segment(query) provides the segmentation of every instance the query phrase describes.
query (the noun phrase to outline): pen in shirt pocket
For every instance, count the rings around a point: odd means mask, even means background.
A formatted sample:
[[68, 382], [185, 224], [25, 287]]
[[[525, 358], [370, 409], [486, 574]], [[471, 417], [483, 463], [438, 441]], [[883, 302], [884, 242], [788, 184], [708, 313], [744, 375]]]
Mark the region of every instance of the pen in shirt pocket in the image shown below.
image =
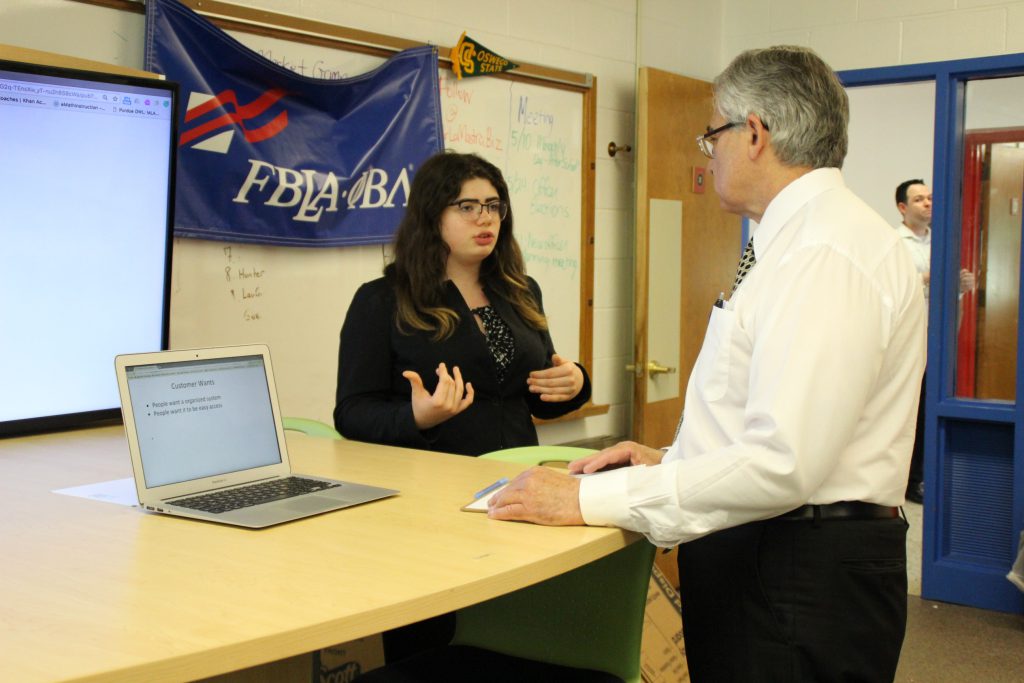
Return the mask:
[[724, 308], [724, 291], [722, 291], [714, 303], [714, 306], [718, 308]]

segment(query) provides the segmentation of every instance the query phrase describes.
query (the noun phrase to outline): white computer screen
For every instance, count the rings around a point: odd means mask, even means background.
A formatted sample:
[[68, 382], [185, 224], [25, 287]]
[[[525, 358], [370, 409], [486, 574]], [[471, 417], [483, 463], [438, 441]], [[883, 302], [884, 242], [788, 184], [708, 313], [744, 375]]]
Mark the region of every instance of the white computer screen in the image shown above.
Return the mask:
[[171, 214], [173, 202], [176, 84], [89, 72], [71, 71], [0, 61], [0, 348], [0, 434], [67, 426], [90, 418], [115, 416], [119, 401], [113, 366], [115, 354], [166, 349]]

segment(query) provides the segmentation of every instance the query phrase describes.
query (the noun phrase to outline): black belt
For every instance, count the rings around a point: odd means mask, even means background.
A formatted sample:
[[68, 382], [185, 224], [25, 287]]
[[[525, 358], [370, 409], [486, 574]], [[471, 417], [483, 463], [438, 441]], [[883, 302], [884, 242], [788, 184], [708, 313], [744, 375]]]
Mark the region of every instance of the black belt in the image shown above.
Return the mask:
[[830, 504], [820, 505], [805, 505], [779, 516], [775, 519], [788, 521], [811, 520], [860, 520], [889, 519], [896, 518], [899, 514], [899, 508], [857, 501], [843, 501]]

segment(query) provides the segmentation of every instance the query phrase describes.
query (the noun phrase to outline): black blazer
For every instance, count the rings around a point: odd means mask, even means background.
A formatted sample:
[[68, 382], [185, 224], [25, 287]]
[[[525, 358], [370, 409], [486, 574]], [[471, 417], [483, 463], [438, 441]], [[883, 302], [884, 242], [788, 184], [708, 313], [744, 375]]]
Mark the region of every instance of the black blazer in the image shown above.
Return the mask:
[[[530, 415], [547, 420], [575, 410], [590, 399], [590, 381], [585, 368], [583, 389], [570, 402], [546, 403], [527, 390], [526, 378], [531, 371], [550, 367], [554, 349], [549, 333], [532, 329], [519, 316], [509, 302], [484, 287], [489, 301], [511, 330], [515, 340], [515, 353], [503, 383], [498, 384], [496, 367], [484, 335], [457, 288], [450, 281], [445, 284], [444, 304], [459, 313], [459, 322], [451, 337], [434, 342], [431, 333], [418, 331], [400, 332], [396, 325], [396, 295], [385, 277], [361, 285], [349, 307], [341, 332], [337, 391], [334, 418], [336, 429], [348, 439], [476, 456], [493, 450], [538, 444], [537, 435]], [[457, 364], [464, 380], [472, 383], [475, 394], [474, 403], [462, 413], [428, 430], [419, 431], [414, 422], [410, 398], [411, 386], [401, 373], [409, 369], [418, 372], [427, 391], [433, 392], [437, 382], [435, 370], [440, 361], [446, 363], [450, 373]], [[532, 293], [542, 308], [540, 288], [535, 281], [528, 279]]]

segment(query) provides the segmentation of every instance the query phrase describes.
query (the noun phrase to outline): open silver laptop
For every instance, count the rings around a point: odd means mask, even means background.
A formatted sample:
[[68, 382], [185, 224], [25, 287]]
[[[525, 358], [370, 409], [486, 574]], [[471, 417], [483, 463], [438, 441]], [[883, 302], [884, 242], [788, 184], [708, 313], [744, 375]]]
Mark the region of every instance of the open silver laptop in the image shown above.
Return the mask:
[[244, 346], [157, 352], [116, 356], [115, 365], [124, 421], [139, 502], [147, 510], [253, 528], [263, 527], [396, 495], [395, 490], [291, 473], [268, 348], [264, 345]]

